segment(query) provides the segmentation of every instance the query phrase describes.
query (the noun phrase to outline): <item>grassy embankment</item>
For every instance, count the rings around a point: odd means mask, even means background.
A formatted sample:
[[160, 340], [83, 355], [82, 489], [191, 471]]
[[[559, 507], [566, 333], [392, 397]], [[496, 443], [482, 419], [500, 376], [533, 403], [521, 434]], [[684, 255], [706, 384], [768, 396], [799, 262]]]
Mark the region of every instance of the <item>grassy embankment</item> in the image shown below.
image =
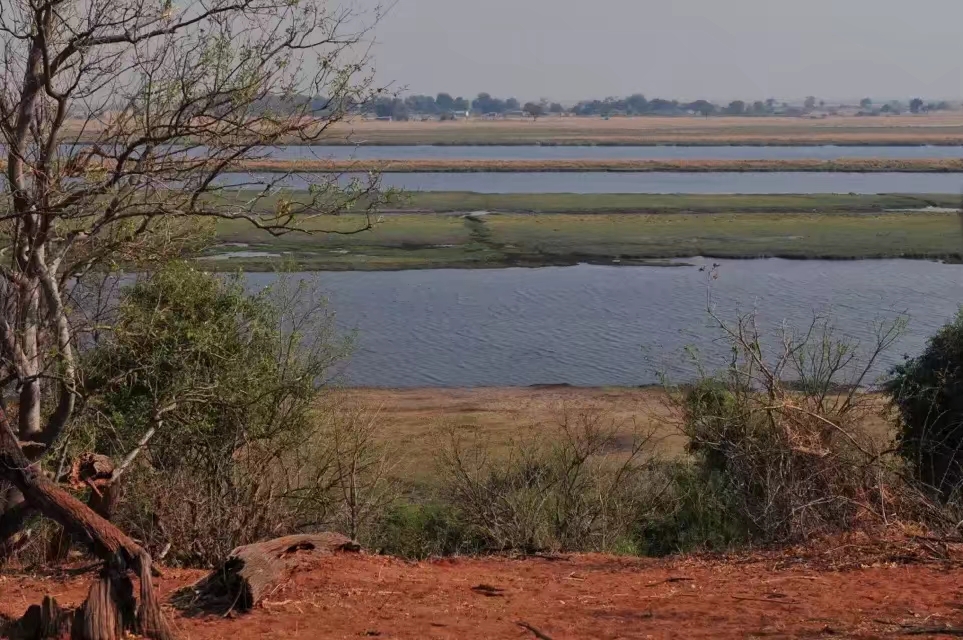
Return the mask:
[[[358, 270], [566, 265], [584, 262], [604, 264], [634, 264], [697, 255], [722, 258], [756, 258], [765, 257], [847, 259], [898, 257], [933, 259], [959, 259], [963, 251], [957, 214], [937, 211], [886, 211], [934, 206], [955, 206], [958, 196], [686, 196], [533, 194], [517, 196], [473, 194], [419, 193], [396, 205], [396, 213], [382, 216], [373, 229], [353, 235], [293, 233], [275, 239], [240, 222], [222, 222], [218, 228], [218, 239], [226, 244], [216, 252], [244, 251], [271, 254], [210, 261], [218, 268], [270, 269], [282, 255], [305, 269]], [[316, 231], [357, 229], [365, 224], [362, 217], [351, 214], [308, 221], [306, 228]], [[482, 209], [506, 213], [466, 216], [416, 212], [472, 211]]]
[[[555, 428], [567, 413], [587, 412], [605, 416], [606, 422], [618, 426], [619, 439], [628, 444], [637, 434], [652, 434], [654, 451], [669, 458], [682, 456], [686, 440], [678, 429], [679, 416], [668, 400], [664, 390], [657, 388], [605, 388], [543, 387], [539, 388], [418, 389], [351, 389], [341, 392], [347, 404], [378, 408], [383, 437], [402, 463], [401, 473], [406, 477], [420, 479], [432, 475], [439, 446], [454, 433], [470, 442], [482, 443], [492, 455], [498, 456], [506, 451], [514, 440]], [[868, 417], [864, 425], [865, 431], [880, 442], [893, 438], [892, 426], [881, 414]], [[611, 455], [622, 454], [617, 448]]]
[[644, 173], [661, 172], [706, 173], [728, 172], [745, 173], [799, 172], [812, 173], [863, 173], [886, 172], [911, 173], [963, 173], [963, 159], [917, 159], [849, 158], [834, 160], [801, 159], [795, 160], [641, 160], [627, 159], [503, 160], [480, 159], [336, 160], [319, 158], [299, 160], [249, 160], [237, 165], [240, 170], [277, 173], [296, 172], [467, 173], [483, 172], [508, 173], [564, 172], [625, 172]]
[[[327, 144], [410, 145], [588, 145], [611, 146], [647, 145], [713, 146], [745, 145], [766, 146], [837, 145], [876, 146], [963, 145], [963, 112], [883, 117], [860, 117], [844, 116], [815, 119], [783, 117], [629, 117], [605, 119], [597, 117], [546, 117], [534, 122], [528, 119], [486, 121], [481, 119], [453, 122], [389, 122], [354, 119], [332, 125], [324, 133], [322, 143]], [[67, 121], [67, 131], [89, 140], [97, 135], [98, 126], [87, 126], [82, 134], [79, 121]], [[292, 139], [283, 143], [298, 144], [302, 140]]]
[[534, 122], [525, 119], [488, 121], [476, 120], [453, 122], [391, 122], [358, 120], [338, 124], [331, 128], [325, 142], [397, 145], [429, 144], [434, 145], [589, 145], [612, 146], [647, 145], [719, 146], [740, 145], [770, 146], [835, 145], [877, 146], [886, 145], [963, 145], [963, 113], [946, 113], [927, 115], [866, 118], [841, 116], [818, 119], [779, 117], [624, 117], [606, 120], [602, 118], [546, 117]]

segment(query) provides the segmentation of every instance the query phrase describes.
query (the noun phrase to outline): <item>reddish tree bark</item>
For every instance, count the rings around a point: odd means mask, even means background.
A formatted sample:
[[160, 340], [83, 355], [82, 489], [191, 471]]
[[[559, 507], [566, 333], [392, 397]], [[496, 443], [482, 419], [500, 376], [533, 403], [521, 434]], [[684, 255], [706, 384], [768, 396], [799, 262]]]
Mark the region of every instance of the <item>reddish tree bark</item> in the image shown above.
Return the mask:
[[97, 623], [84, 624], [85, 637], [109, 640], [120, 637], [115, 630], [129, 624], [124, 613], [127, 603], [123, 602], [123, 594], [129, 585], [128, 572], [136, 573], [140, 584], [140, 602], [136, 616], [136, 631], [154, 640], [173, 640], [174, 635], [160, 608], [151, 579], [151, 557], [146, 551], [116, 527], [48, 479], [37, 466], [30, 464], [23, 452], [5, 414], [0, 409], [0, 478], [11, 483], [22, 493], [27, 503], [43, 515], [54, 520], [86, 544], [96, 556], [104, 560], [105, 568], [100, 580], [94, 585], [85, 607], [85, 614], [88, 620], [96, 619]]

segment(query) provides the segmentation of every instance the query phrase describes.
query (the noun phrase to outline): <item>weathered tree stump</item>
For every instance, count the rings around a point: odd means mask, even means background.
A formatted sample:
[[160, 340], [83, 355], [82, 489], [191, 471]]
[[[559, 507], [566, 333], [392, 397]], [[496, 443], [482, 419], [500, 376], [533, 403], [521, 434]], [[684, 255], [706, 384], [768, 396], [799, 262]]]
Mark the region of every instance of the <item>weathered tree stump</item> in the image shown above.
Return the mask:
[[98, 579], [92, 584], [86, 601], [75, 610], [65, 610], [60, 608], [55, 599], [46, 596], [41, 605], [31, 605], [20, 619], [11, 621], [0, 627], [0, 637], [15, 640], [123, 640], [129, 631], [143, 632], [168, 626], [166, 621], [152, 618], [155, 613], [148, 607], [138, 610], [132, 582], [124, 572], [105, 567]]
[[136, 605], [131, 580], [125, 574], [105, 570], [97, 581], [92, 585], [87, 599], [78, 613], [75, 623], [80, 625], [79, 637], [89, 640], [121, 640], [125, 635], [125, 629], [135, 629]]
[[311, 565], [313, 560], [339, 552], [359, 552], [361, 547], [345, 536], [333, 533], [322, 533], [288, 536], [236, 548], [222, 565], [198, 582], [177, 592], [172, 599], [175, 606], [221, 614], [231, 611], [249, 611], [301, 568]]
[[0, 629], [0, 636], [14, 640], [68, 640], [71, 636], [73, 612], [62, 610], [54, 598], [46, 596], [41, 605], [31, 605], [20, 619], [10, 622]]

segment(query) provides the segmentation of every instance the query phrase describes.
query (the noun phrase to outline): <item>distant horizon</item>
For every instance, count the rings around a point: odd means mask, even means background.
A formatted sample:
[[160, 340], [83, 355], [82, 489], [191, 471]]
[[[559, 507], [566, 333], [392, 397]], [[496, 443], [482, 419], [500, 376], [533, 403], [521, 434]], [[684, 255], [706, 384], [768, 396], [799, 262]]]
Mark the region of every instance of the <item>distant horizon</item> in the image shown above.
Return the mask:
[[892, 99], [963, 100], [963, 41], [958, 32], [963, 20], [963, 1], [923, 0], [910, 4], [900, 0], [811, 0], [802, 4], [762, 0], [674, 0], [668, 3], [646, 3], [635, 0], [599, 0], [591, 3], [562, 0], [489, 0], [483, 4], [454, 0], [398, 0], [373, 31], [373, 56], [378, 82], [415, 94], [435, 94], [439, 89], [468, 98], [480, 91], [524, 101], [543, 98], [570, 103], [597, 96], [626, 96], [635, 93], [684, 101], [705, 99], [717, 102], [775, 97], [781, 101], [800, 101], [810, 94], [829, 101], [854, 101], [866, 96]]
[[815, 93], [806, 93], [792, 97], [781, 97], [777, 95], [755, 96], [714, 97], [705, 95], [689, 96], [664, 95], [653, 92], [637, 90], [626, 93], [608, 93], [596, 95], [588, 95], [578, 98], [559, 98], [549, 95], [532, 96], [527, 94], [516, 95], [483, 89], [467, 94], [460, 94], [444, 89], [436, 91], [417, 91], [395, 82], [395, 86], [388, 86], [388, 92], [403, 97], [414, 95], [426, 95], [434, 97], [442, 93], [447, 93], [454, 98], [460, 97], [471, 100], [481, 93], [487, 93], [494, 97], [503, 99], [514, 98], [521, 102], [545, 100], [570, 105], [589, 100], [603, 100], [607, 98], [625, 98], [635, 94], [642, 94], [647, 100], [657, 99], [676, 100], [683, 103], [705, 100], [719, 104], [727, 104], [734, 100], [742, 100], [748, 102], [774, 99], [777, 103], [802, 104], [808, 96], [812, 96], [828, 104], [857, 106], [862, 99], [869, 98], [875, 103], [882, 104], [895, 101], [907, 102], [915, 98], [920, 98], [927, 102], [937, 102], [942, 101], [963, 103], [963, 93], [956, 95], [883, 95], [865, 95], [845, 98], [822, 96]]
[[521, 103], [544, 100], [550, 102], [556, 102], [569, 106], [592, 100], [604, 100], [608, 98], [625, 98], [639, 93], [649, 100], [655, 99], [676, 100], [680, 103], [689, 103], [701, 100], [705, 100], [721, 105], [727, 104], [735, 100], [742, 100], [748, 103], [773, 99], [779, 104], [786, 103], [790, 105], [802, 104], [810, 95], [833, 106], [858, 106], [861, 100], [868, 97], [876, 104], [884, 104], [890, 102], [901, 102], [906, 103], [915, 98], [919, 98], [927, 102], [942, 102], [963, 103], [963, 95], [950, 96], [911, 95], [894, 97], [866, 95], [856, 98], [830, 98], [811, 93], [792, 98], [787, 98], [778, 96], [717, 98], [702, 96], [696, 98], [654, 94], [643, 91], [635, 91], [625, 94], [609, 94], [572, 99], [558, 99], [552, 96], [524, 97], [517, 95], [504, 94], [483, 90], [468, 94], [457, 94], [443, 89], [439, 91], [416, 91], [408, 89], [389, 88], [389, 93], [395, 93], [400, 97], [423, 95], [436, 97], [444, 92], [456, 99], [460, 97], [470, 101], [482, 93], [487, 93], [495, 98], [505, 99], [514, 98]]

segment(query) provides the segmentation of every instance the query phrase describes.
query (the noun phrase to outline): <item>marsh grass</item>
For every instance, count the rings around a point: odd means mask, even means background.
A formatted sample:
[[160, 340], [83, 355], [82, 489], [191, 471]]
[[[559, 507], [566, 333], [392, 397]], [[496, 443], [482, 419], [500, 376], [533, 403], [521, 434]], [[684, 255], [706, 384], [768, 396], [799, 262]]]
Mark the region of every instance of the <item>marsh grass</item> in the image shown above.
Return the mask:
[[[220, 225], [217, 238], [224, 244], [213, 253], [235, 251], [238, 243], [246, 250], [267, 253], [267, 257], [205, 261], [210, 268], [268, 269], [276, 261], [275, 254], [306, 269], [359, 269], [364, 270], [455, 267], [468, 268], [563, 265], [585, 262], [603, 264], [644, 264], [652, 261], [699, 256], [715, 258], [867, 259], [900, 258], [960, 260], [963, 249], [959, 239], [959, 216], [946, 211], [851, 214], [835, 213], [578, 214], [493, 214], [474, 218], [436, 214], [385, 215], [373, 229], [356, 235], [290, 234], [278, 238], [230, 224]], [[351, 228], [359, 223], [350, 214], [321, 222], [325, 228]]]

